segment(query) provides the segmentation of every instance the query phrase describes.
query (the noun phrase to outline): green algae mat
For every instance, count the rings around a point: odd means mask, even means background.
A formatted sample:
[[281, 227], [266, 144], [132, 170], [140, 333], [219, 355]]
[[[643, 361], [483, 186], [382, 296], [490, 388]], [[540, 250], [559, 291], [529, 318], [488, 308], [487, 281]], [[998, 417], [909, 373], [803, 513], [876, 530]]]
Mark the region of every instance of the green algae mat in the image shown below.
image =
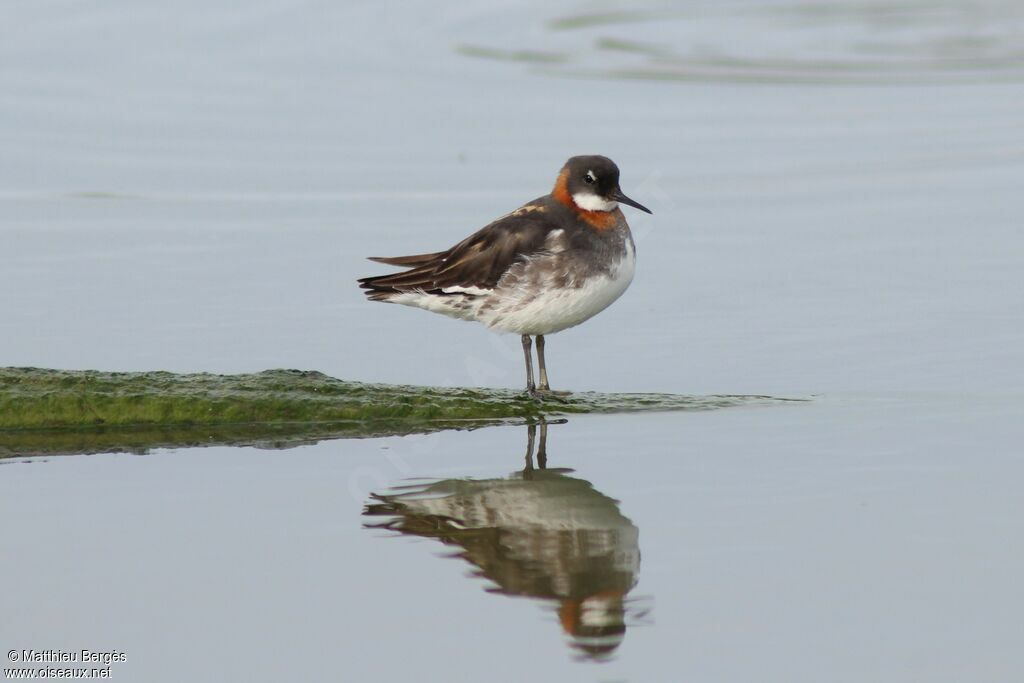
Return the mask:
[[694, 411], [795, 400], [760, 396], [578, 393], [538, 402], [520, 392], [499, 389], [426, 387], [349, 382], [311, 371], [272, 370], [251, 374], [227, 375], [156, 372], [119, 373], [28, 368], [0, 368], [0, 456], [122, 451], [143, 452], [151, 448], [211, 445], [247, 445], [268, 448], [284, 448], [337, 438], [356, 438], [429, 432], [445, 429], [464, 429], [511, 422], [525, 422], [566, 415], [650, 411]]

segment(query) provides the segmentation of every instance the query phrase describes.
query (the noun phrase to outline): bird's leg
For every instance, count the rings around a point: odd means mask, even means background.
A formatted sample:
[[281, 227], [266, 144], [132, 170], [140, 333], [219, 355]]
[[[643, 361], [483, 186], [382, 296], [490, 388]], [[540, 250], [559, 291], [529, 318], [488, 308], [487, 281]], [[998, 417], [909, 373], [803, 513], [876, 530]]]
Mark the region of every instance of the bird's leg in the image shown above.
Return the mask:
[[529, 335], [525, 334], [521, 336], [525, 359], [527, 380], [526, 389], [527, 393], [532, 397], [536, 397], [537, 393], [534, 381], [532, 355], [532, 340]]
[[539, 370], [539, 391], [546, 392], [550, 391], [546, 368], [545, 355], [545, 340], [543, 335], [537, 335], [536, 340], [537, 351]]
[[528, 438], [527, 449], [525, 459], [525, 466], [523, 472], [524, 479], [531, 479], [534, 470], [533, 455], [536, 431], [536, 424], [528, 424]]
[[546, 368], [545, 351], [545, 340], [543, 335], [537, 335], [536, 340], [539, 370], [539, 385], [537, 388], [537, 392], [544, 395], [545, 398], [565, 402], [565, 397], [571, 394], [566, 391], [552, 391], [549, 384]]
[[540, 469], [546, 469], [547, 461], [546, 446], [548, 424], [544, 421], [540, 421], [540, 435], [537, 453], [537, 464]]

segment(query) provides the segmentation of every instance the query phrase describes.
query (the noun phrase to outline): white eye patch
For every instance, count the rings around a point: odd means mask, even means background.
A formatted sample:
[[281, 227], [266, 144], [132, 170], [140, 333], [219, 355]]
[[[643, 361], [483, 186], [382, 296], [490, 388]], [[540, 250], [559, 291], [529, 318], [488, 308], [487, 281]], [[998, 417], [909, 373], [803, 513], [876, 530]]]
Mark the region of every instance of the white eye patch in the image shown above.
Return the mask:
[[586, 177], [591, 183], [596, 182], [597, 178], [593, 171], [588, 170], [586, 174]]

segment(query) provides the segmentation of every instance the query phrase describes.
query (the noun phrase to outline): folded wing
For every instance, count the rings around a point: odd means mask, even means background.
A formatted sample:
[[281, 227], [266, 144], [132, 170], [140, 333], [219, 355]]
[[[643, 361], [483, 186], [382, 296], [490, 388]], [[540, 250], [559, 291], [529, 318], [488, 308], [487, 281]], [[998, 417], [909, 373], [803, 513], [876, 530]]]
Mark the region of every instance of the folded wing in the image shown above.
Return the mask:
[[491, 224], [444, 252], [401, 257], [376, 257], [371, 260], [392, 265], [411, 266], [408, 270], [392, 274], [362, 278], [357, 281], [371, 300], [387, 300], [389, 295], [398, 292], [417, 291], [440, 296], [453, 294], [470, 295], [482, 295], [493, 289], [506, 271], [515, 263], [543, 250], [547, 234], [555, 228], [538, 216], [512, 214]]

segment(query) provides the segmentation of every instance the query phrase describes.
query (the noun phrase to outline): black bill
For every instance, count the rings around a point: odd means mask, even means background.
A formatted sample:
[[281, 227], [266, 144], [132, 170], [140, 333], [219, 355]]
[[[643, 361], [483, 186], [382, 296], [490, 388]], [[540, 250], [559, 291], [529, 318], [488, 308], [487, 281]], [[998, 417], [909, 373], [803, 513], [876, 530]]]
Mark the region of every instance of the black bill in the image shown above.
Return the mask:
[[621, 189], [616, 188], [611, 198], [620, 203], [628, 205], [650, 214], [653, 214], [653, 212], [638, 202], [631, 199], [622, 193]]

